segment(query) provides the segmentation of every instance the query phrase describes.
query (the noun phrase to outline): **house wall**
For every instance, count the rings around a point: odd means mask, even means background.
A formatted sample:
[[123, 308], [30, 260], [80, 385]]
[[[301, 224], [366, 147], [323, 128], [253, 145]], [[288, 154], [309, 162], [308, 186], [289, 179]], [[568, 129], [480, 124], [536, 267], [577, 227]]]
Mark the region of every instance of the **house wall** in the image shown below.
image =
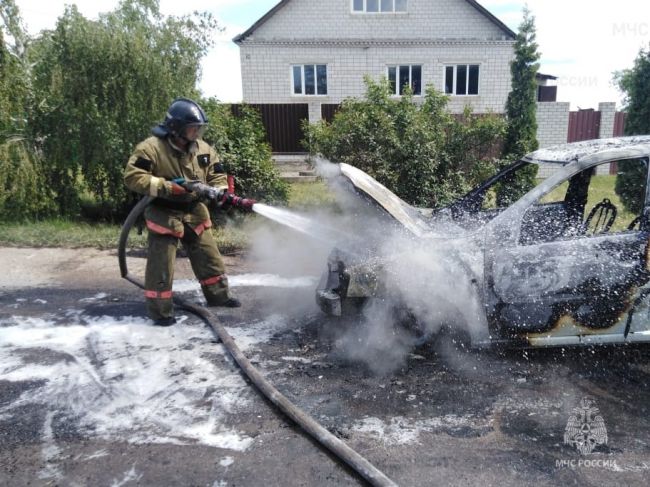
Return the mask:
[[[555, 145], [567, 143], [567, 135], [568, 131], [570, 102], [541, 102], [537, 104], [536, 116], [538, 128], [537, 133], [539, 148], [543, 148]], [[549, 164], [541, 164], [538, 173], [538, 177], [545, 178], [549, 176], [557, 169], [555, 165]]]
[[[540, 148], [567, 143], [569, 126], [569, 102], [539, 102], [537, 106], [537, 122], [538, 126], [537, 137]], [[601, 139], [613, 137], [615, 132], [616, 102], [600, 102], [598, 110], [600, 114], [600, 124], [597, 137]], [[541, 164], [537, 177], [546, 178], [552, 174], [558, 167], [552, 164]], [[597, 167], [597, 175], [610, 175], [610, 164], [605, 164]]]
[[407, 13], [352, 13], [352, 0], [292, 0], [275, 12], [273, 16], [254, 31], [251, 40], [324, 39], [336, 40], [345, 39], [381, 39], [385, 40], [402, 39], [481, 39], [504, 40], [506, 33], [465, 0], [408, 0]]
[[[504, 41], [488, 42], [475, 42], [435, 43], [418, 45], [384, 46], [373, 45], [357, 46], [333, 46], [258, 44], [247, 43], [241, 46], [243, 100], [249, 103], [314, 103], [339, 103], [348, 97], [361, 97], [365, 94], [364, 76], [368, 75], [373, 79], [378, 80], [387, 75], [387, 64], [422, 64], [422, 85], [432, 84], [437, 90], [443, 90], [444, 64], [475, 63], [480, 65], [479, 86], [479, 96], [454, 96], [450, 98], [449, 109], [455, 113], [461, 112], [466, 105], [470, 105], [476, 113], [494, 112], [503, 113], [510, 86], [509, 64], [513, 56], [512, 43]], [[309, 63], [328, 64], [328, 96], [299, 96], [292, 94], [291, 65]]]
[[[480, 63], [479, 96], [452, 96], [449, 107], [452, 112], [459, 113], [468, 104], [477, 112], [503, 112], [510, 85], [509, 64], [513, 56], [513, 40], [499, 27], [465, 0], [408, 0], [408, 13], [382, 14], [352, 13], [352, 0], [291, 0], [278, 10], [240, 43], [243, 95], [243, 101], [250, 103], [310, 103], [310, 121], [318, 120], [320, 103], [339, 103], [347, 97], [360, 97], [365, 93], [364, 74], [376, 80], [386, 76], [387, 65], [402, 64], [422, 64], [422, 85], [432, 84], [439, 90], [443, 89], [443, 64]], [[328, 96], [296, 96], [292, 94], [291, 64], [328, 64]]]
[[[616, 102], [600, 102], [597, 110], [600, 111], [601, 115], [599, 134], [599, 138], [610, 138], [614, 136], [614, 131], [616, 108]], [[610, 164], [607, 164], [598, 166], [597, 171], [597, 175], [606, 175], [610, 174]]]

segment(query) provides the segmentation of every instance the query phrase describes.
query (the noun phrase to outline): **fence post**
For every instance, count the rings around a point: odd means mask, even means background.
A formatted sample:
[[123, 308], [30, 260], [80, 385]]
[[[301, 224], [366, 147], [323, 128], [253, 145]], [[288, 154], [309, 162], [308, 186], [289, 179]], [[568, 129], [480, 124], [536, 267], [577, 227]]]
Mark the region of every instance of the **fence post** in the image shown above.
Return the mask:
[[598, 106], [598, 110], [601, 114], [600, 127], [598, 138], [602, 139], [605, 138], [610, 138], [614, 136], [614, 132], [616, 108], [616, 102], [601, 102]]

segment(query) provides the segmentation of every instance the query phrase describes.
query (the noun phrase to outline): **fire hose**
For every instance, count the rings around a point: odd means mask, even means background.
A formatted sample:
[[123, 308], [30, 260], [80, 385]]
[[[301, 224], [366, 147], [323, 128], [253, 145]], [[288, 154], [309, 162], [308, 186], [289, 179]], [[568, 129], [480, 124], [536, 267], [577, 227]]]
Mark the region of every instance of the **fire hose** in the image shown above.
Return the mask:
[[[208, 309], [188, 302], [180, 297], [174, 296], [174, 301], [179, 307], [195, 314], [208, 324], [242, 370], [259, 391], [281, 411], [319, 443], [344, 462], [369, 483], [374, 486], [397, 486], [394, 482], [362, 456], [326, 429], [302, 410], [292, 403], [267, 380], [260, 373], [245, 356], [223, 325], [218, 322], [217, 317]], [[130, 232], [136, 221], [153, 198], [148, 196], [141, 199], [139, 203], [131, 210], [122, 227], [119, 240], [118, 255], [121, 276], [138, 287], [144, 290], [144, 283], [139, 279], [128, 273], [126, 257], [126, 246]]]

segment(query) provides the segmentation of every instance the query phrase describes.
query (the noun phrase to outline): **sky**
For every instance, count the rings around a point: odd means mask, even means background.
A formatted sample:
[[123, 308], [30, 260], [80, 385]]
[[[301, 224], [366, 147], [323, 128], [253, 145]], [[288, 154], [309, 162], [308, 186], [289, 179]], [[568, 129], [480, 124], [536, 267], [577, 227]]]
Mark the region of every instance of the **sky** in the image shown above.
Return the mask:
[[[646, 0], [619, 0], [612, 2], [595, 0], [478, 0], [481, 4], [516, 32], [522, 18], [522, 10], [526, 2], [535, 17], [541, 61], [541, 73], [558, 76], [558, 101], [571, 101], [571, 108], [597, 108], [599, 102], [614, 101], [620, 104], [623, 96], [612, 83], [612, 72], [630, 68], [641, 47], [650, 45], [650, 2]], [[215, 46], [203, 60], [203, 70], [200, 88], [205, 96], [215, 96], [223, 102], [240, 102], [242, 96], [239, 51], [232, 38], [243, 32], [275, 5], [278, 0], [160, 0], [161, 13], [178, 15], [198, 10], [211, 12], [225, 30], [216, 36]], [[16, 0], [30, 34], [54, 27], [57, 18], [63, 13], [65, 4], [75, 3], [83, 15], [95, 19], [98, 13], [114, 9], [119, 0]]]

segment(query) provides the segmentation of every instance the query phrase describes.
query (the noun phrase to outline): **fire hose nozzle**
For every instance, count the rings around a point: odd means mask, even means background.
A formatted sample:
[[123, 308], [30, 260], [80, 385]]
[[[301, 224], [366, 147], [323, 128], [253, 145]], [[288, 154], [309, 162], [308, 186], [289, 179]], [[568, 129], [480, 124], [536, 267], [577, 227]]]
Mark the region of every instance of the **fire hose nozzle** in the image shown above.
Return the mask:
[[196, 194], [200, 197], [213, 201], [221, 208], [233, 207], [247, 211], [252, 211], [252, 207], [257, 201], [253, 199], [240, 197], [228, 191], [228, 189], [218, 189], [208, 185], [199, 181], [188, 181], [182, 178], [179, 178], [172, 181], [180, 185], [188, 191]]

